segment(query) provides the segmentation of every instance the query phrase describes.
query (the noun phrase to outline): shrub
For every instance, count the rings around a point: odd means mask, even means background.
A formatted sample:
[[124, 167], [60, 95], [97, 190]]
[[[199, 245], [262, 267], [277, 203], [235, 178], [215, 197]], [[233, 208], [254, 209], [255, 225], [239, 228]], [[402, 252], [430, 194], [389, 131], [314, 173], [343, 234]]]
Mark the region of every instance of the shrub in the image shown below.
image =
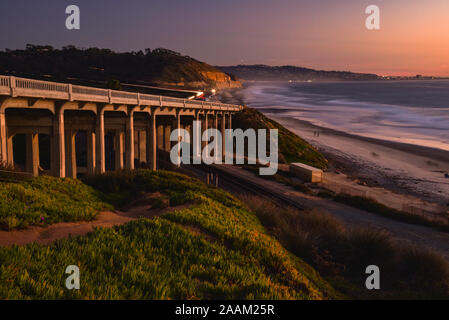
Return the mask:
[[101, 191], [104, 195], [106, 200], [110, 201], [116, 205], [121, 206], [137, 197], [143, 192], [159, 192], [169, 194], [171, 205], [178, 205], [194, 199], [193, 194], [206, 194], [211, 198], [227, 205], [242, 206], [232, 195], [222, 192], [218, 189], [207, 186], [197, 179], [193, 178], [177, 173], [162, 170], [154, 171], [143, 169], [132, 171], [110, 172], [100, 175], [88, 176], [83, 181], [87, 184]]
[[347, 194], [339, 194], [333, 199], [338, 202], [339, 202], [364, 210], [397, 220], [412, 224], [423, 225], [435, 228], [442, 231], [449, 232], [449, 219], [446, 218], [445, 220], [443, 216], [439, 220], [430, 218], [422, 215], [418, 215], [405, 212], [390, 208], [371, 199], [363, 197], [346, 195]]
[[382, 230], [365, 228], [357, 228], [348, 232], [347, 240], [348, 250], [348, 256], [343, 258], [348, 268], [348, 272], [355, 275], [360, 274], [363, 278], [366, 267], [370, 265], [377, 265], [380, 269], [384, 271], [383, 274], [388, 275], [392, 267], [398, 263], [397, 250], [390, 235], [386, 232]]
[[[266, 199], [253, 196], [243, 196], [242, 200], [257, 216], [268, 230], [279, 239], [284, 246], [313, 266], [340, 288], [350, 291], [349, 294], [361, 298], [397, 297], [406, 298], [423, 298], [428, 297], [449, 298], [449, 269], [448, 264], [442, 256], [429, 250], [416, 248], [394, 242], [390, 234], [382, 230], [362, 228], [347, 229], [339, 220], [330, 214], [314, 211], [302, 211], [292, 208], [283, 208]], [[381, 283], [384, 290], [380, 293], [369, 294], [365, 291], [360, 289], [366, 276], [365, 270], [368, 265], [377, 265], [382, 271]]]
[[443, 292], [448, 290], [449, 286], [449, 267], [447, 261], [440, 255], [426, 249], [415, 247], [407, 247], [402, 249], [401, 254], [401, 263], [399, 272], [405, 280], [406, 279], [408, 285], [417, 290], [424, 288], [429, 289], [438, 288]]

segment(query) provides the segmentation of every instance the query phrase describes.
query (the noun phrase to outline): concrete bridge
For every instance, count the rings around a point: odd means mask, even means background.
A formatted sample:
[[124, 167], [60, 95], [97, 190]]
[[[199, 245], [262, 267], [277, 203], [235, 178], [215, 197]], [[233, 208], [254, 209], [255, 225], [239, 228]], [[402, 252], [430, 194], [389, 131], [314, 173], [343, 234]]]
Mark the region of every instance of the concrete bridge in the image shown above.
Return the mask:
[[219, 129], [231, 128], [232, 114], [242, 110], [242, 106], [182, 99], [68, 84], [43, 81], [7, 76], [0, 76], [0, 161], [3, 165], [18, 167], [36, 176], [40, 174], [49, 174], [59, 177], [70, 177], [75, 178], [80, 174], [103, 173], [107, 170], [133, 169], [137, 167], [145, 167], [156, 170], [158, 166], [158, 151], [163, 150], [169, 152], [171, 148], [170, 136], [172, 129], [183, 128], [192, 133], [192, 124], [194, 120], [201, 121], [203, 130], [212, 127]]

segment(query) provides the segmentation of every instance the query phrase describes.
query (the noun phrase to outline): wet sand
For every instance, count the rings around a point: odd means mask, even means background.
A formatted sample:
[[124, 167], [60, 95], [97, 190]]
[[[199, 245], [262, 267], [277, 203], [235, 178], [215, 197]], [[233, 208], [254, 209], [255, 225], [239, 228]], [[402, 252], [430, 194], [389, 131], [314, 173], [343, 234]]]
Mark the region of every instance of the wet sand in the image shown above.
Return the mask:
[[322, 127], [317, 126], [301, 120], [283, 117], [263, 110], [267, 116], [277, 121], [322, 151], [331, 162], [331, 169], [343, 172], [354, 179], [363, 180], [369, 185], [382, 187], [396, 192], [413, 195], [424, 200], [445, 206], [449, 205], [449, 179], [445, 178], [444, 174], [449, 171], [449, 152], [442, 150], [395, 142], [381, 140], [353, 135]]

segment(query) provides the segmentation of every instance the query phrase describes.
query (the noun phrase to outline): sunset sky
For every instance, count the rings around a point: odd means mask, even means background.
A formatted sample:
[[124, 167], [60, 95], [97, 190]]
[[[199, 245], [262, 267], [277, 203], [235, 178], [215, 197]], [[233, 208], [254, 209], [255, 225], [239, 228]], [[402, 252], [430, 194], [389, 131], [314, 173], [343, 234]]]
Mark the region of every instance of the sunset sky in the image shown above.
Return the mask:
[[[0, 0], [0, 48], [24, 48], [27, 43], [52, 45], [56, 47], [71, 44], [81, 47], [101, 47], [124, 51], [163, 47], [178, 51], [214, 65], [254, 64], [258, 63], [272, 65], [295, 65], [323, 69], [332, 69], [400, 75], [417, 74], [449, 76], [449, 0], [236, 0], [163, 0], [158, 1], [140, 0], [125, 1], [115, 0], [76, 1], [46, 0], [35, 1], [23, 0]], [[79, 5], [81, 12], [81, 31], [70, 31], [65, 28], [65, 7], [71, 4]], [[381, 31], [370, 31], [365, 28], [365, 8], [370, 4], [379, 5], [381, 12]]]

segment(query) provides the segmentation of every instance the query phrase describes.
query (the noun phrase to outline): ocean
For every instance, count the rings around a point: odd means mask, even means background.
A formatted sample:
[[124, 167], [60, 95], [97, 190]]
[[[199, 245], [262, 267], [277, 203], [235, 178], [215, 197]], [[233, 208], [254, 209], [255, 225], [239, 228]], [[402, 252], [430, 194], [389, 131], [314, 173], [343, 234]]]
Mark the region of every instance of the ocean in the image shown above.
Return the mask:
[[424, 146], [449, 151], [449, 80], [402, 81], [351, 82], [273, 83], [249, 83], [243, 91], [244, 98], [247, 105], [256, 108], [265, 113], [304, 120], [316, 125], [360, 136]]

